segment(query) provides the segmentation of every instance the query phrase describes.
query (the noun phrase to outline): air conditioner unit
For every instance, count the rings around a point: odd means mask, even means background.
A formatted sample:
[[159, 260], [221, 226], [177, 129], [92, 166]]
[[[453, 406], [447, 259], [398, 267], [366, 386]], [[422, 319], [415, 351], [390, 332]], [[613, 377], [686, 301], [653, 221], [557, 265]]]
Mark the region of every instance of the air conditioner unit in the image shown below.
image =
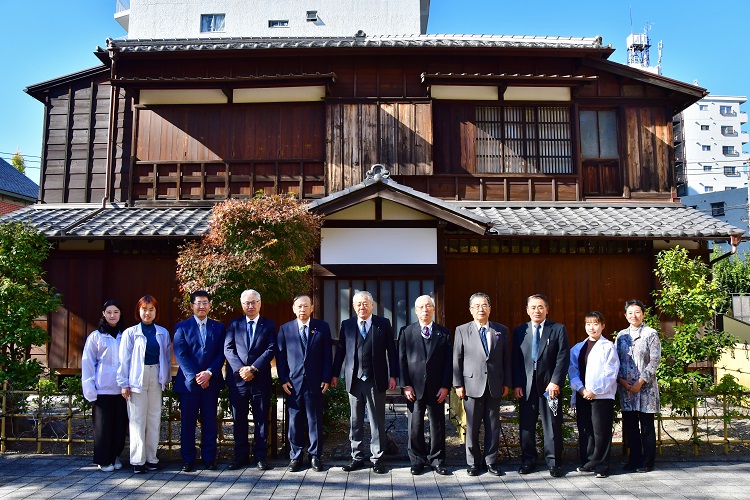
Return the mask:
[[318, 16], [317, 11], [307, 11], [306, 16], [306, 20], [309, 22], [317, 22], [318, 20]]

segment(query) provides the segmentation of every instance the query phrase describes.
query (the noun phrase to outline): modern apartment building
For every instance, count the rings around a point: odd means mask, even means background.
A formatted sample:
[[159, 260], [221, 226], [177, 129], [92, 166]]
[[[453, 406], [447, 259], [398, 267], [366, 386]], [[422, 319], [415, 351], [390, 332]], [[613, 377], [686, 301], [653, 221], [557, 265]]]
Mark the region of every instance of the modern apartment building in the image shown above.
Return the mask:
[[748, 133], [742, 130], [742, 126], [748, 122], [747, 113], [740, 110], [740, 106], [748, 100], [743, 96], [729, 96], [709, 95], [690, 106], [674, 118], [675, 155], [678, 196], [685, 196], [739, 188], [748, 188], [748, 163], [750, 155], [743, 151], [743, 146], [748, 143]]
[[140, 39], [230, 38], [243, 37], [324, 37], [353, 36], [359, 32], [372, 36], [418, 34], [426, 33], [430, 0], [290, 0], [280, 1], [258, 0], [118, 0], [115, 18], [128, 33], [127, 38], [131, 40]]

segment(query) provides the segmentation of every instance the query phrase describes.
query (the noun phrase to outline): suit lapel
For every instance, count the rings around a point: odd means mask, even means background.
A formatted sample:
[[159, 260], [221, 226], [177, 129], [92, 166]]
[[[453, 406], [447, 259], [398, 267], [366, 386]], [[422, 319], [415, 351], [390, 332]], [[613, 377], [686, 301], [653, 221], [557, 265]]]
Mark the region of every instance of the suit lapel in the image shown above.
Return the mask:
[[[471, 336], [475, 337], [475, 340], [473, 341], [478, 348], [478, 352], [482, 355], [484, 355], [485, 359], [488, 357], [485, 353], [483, 344], [481, 339], [479, 330], [475, 321], [470, 322], [470, 329], [469, 331]], [[488, 325], [489, 328], [489, 322]]]
[[539, 343], [538, 356], [537, 360], [540, 359], [544, 349], [548, 342], [550, 336], [551, 330], [551, 326], [549, 322], [545, 321], [544, 328], [542, 329], [541, 336]]
[[[439, 333], [437, 329], [436, 330], [435, 325], [433, 322], [433, 327], [432, 331], [428, 345], [427, 360], [429, 360], [434, 352], [438, 341], [438, 337]], [[418, 333], [420, 338], [421, 341], [421, 333]]]

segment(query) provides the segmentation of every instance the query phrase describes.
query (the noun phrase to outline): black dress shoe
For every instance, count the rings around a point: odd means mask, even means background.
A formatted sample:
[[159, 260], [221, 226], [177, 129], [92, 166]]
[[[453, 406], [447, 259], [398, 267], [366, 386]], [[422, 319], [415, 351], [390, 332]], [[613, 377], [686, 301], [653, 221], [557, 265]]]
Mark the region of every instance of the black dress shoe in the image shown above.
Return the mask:
[[496, 476], [500, 476], [502, 473], [500, 467], [495, 464], [488, 464], [488, 472]]
[[209, 462], [205, 463], [205, 466], [206, 470], [212, 470], [212, 471], [217, 469], [217, 466], [215, 461], [211, 461], [213, 462]]
[[145, 465], [148, 471], [157, 471], [161, 470], [161, 466], [157, 463], [152, 463], [146, 462]]
[[181, 471], [184, 472], [192, 472], [194, 469], [194, 462], [190, 462], [188, 463], [184, 463], [181, 468]]
[[434, 469], [437, 474], [442, 475], [450, 475], [450, 473], [445, 465], [438, 465]]
[[323, 470], [323, 466], [321, 461], [317, 458], [312, 458], [311, 461], [311, 468], [316, 472], [322, 472]]
[[262, 471], [269, 470], [270, 468], [268, 464], [265, 460], [258, 460], [256, 465], [257, 469]]
[[638, 469], [635, 470], [640, 473], [645, 473], [650, 472], [654, 470], [654, 467], [652, 466], [644, 466], [636, 468]]
[[288, 469], [290, 472], [297, 472], [301, 470], [302, 464], [300, 460], [298, 459], [292, 459], [289, 464]]
[[476, 465], [468, 467], [467, 472], [468, 475], [471, 476], [478, 476], [480, 472], [480, 468], [477, 466]]
[[245, 458], [236, 458], [228, 467], [229, 470], [237, 470], [243, 468], [248, 465], [249, 461], [248, 458], [244, 457]]
[[421, 474], [423, 470], [424, 466], [422, 465], [411, 465], [410, 470], [411, 474], [416, 476]]
[[376, 460], [373, 465], [373, 471], [377, 474], [384, 474], [386, 473], [386, 469], [382, 461], [380, 460]]
[[527, 465], [522, 465], [519, 469], [519, 474], [525, 475], [534, 472], [536, 468], [536, 466], [532, 464], [525, 464]]
[[364, 467], [364, 460], [352, 460], [350, 463], [342, 467], [343, 471], [349, 472], [361, 469]]
[[580, 473], [591, 473], [595, 472], [594, 469], [585, 466], [581, 466], [577, 468], [576, 471]]
[[562, 477], [562, 468], [558, 466], [559, 467], [553, 467], [549, 468], [550, 476], [557, 478]]

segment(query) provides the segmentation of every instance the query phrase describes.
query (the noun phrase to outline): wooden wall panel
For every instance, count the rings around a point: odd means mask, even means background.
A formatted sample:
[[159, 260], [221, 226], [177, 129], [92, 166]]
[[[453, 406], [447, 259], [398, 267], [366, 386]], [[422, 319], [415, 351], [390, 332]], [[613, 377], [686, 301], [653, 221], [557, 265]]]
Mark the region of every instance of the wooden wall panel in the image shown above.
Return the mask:
[[[548, 296], [550, 303], [549, 319], [566, 324], [571, 342], [577, 342], [586, 337], [583, 318], [590, 310], [598, 310], [604, 314], [607, 322], [604, 334], [611, 339], [611, 333], [627, 326], [622, 308], [626, 299], [637, 298], [648, 304], [650, 300], [649, 294], [654, 285], [650, 257], [646, 255], [532, 255], [509, 254], [488, 255], [447, 254], [446, 258], [445, 293], [445, 312], [447, 326], [451, 329], [472, 319], [468, 307], [468, 298], [475, 292], [486, 292], [491, 298], [493, 306], [490, 318], [512, 328], [529, 320], [525, 312], [526, 296], [535, 293], [542, 293]], [[562, 269], [566, 272], [553, 272]]]

